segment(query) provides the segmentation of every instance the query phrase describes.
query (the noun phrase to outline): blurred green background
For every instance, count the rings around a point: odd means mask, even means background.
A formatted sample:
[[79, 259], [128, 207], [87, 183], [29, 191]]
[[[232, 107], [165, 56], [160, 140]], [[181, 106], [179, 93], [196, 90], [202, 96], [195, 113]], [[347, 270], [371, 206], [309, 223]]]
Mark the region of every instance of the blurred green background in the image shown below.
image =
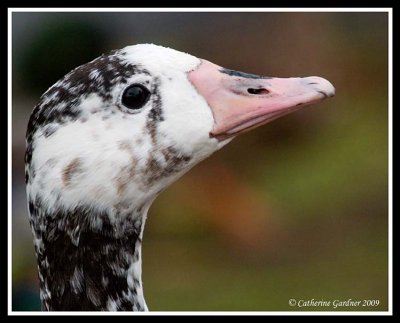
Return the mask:
[[289, 307], [288, 299], [319, 300], [375, 299], [381, 301], [377, 307], [338, 308], [337, 310], [388, 310], [388, 76], [388, 13], [48, 13], [12, 13], [13, 123], [13, 164], [12, 281], [13, 293], [12, 306], [14, 310], [40, 310], [38, 282], [32, 239], [27, 214], [23, 171], [24, 137], [29, 114], [41, 94], [58, 79], [73, 68], [113, 49], [136, 43], [154, 43], [190, 53], [225, 67], [252, 73], [281, 77], [318, 75], [327, 78], [335, 85], [337, 93], [333, 99], [297, 112], [239, 137], [222, 150], [196, 167], [161, 195], [150, 210], [143, 246], [143, 275], [145, 296], [150, 309], [156, 311], [248, 310], [255, 311], [334, 310], [320, 307]]

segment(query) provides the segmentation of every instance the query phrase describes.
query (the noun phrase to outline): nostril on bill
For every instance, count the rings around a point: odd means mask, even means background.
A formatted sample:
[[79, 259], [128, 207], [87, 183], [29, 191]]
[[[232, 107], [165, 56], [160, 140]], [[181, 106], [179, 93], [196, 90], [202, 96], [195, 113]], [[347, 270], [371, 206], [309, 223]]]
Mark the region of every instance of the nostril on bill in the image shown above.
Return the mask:
[[318, 90], [318, 93], [322, 94], [325, 98], [328, 98], [328, 96], [324, 91]]
[[254, 88], [250, 88], [247, 90], [249, 94], [259, 95], [263, 95], [271, 93], [266, 89], [262, 88], [254, 89], [256, 88]]

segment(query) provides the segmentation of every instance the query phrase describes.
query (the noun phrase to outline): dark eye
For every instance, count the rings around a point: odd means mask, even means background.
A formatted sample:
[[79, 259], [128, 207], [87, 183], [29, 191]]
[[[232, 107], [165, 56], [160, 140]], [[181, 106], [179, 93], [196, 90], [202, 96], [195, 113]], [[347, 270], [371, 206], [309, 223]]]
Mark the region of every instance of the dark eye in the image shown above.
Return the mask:
[[149, 90], [145, 87], [139, 84], [134, 84], [125, 89], [122, 96], [122, 101], [123, 105], [127, 107], [129, 109], [138, 109], [142, 107], [147, 101], [150, 95], [150, 94]]

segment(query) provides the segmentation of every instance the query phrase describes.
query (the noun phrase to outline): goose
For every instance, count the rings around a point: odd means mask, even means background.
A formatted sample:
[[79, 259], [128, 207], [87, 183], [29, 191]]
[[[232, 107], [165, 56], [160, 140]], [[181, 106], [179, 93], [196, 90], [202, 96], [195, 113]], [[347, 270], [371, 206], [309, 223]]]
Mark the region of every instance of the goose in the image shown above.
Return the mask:
[[141, 249], [144, 225], [150, 205], [161, 192], [195, 165], [230, 142], [239, 134], [264, 124], [308, 105], [319, 102], [334, 95], [335, 90], [330, 82], [321, 77], [274, 78], [245, 73], [225, 68], [183, 52], [152, 44], [139, 44], [112, 51], [74, 69], [48, 89], [41, 97], [31, 114], [26, 134], [25, 175], [29, 215], [37, 261], [42, 311], [148, 311], [143, 293], [141, 259]]

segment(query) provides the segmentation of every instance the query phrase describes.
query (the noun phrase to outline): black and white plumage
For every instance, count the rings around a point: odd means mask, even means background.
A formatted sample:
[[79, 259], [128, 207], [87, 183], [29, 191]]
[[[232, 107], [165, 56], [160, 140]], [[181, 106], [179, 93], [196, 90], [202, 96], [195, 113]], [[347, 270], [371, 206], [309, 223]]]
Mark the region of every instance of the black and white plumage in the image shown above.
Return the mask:
[[26, 172], [27, 193], [30, 217], [38, 263], [42, 306], [44, 310], [107, 310], [146, 311], [147, 307], [143, 295], [141, 276], [141, 246], [144, 225], [149, 207], [159, 193], [196, 164], [222, 147], [238, 134], [304, 106], [334, 95], [334, 88], [328, 81], [317, 77], [284, 79], [264, 77], [226, 69], [184, 53], [151, 44], [142, 44], [111, 52], [73, 70], [44, 93], [31, 115], [27, 131]]

